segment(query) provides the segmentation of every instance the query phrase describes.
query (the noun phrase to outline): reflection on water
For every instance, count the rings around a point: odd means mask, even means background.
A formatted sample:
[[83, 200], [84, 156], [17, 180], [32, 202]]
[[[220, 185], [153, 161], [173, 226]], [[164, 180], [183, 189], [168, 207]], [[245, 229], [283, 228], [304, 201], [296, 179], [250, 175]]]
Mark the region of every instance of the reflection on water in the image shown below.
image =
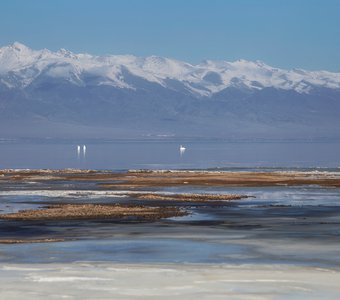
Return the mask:
[[69, 142], [65, 143], [55, 142], [27, 142], [23, 143], [15, 142], [11, 143], [5, 142], [0, 143], [0, 168], [75, 168], [112, 169], [116, 170], [136, 168], [167, 169], [184, 169], [237, 167], [340, 167], [340, 142], [319, 143], [297, 142], [236, 142], [191, 140], [184, 143], [177, 141], [121, 141], [99, 142], [87, 142], [83, 144]]
[[186, 150], [186, 147], [185, 147], [181, 145], [180, 144], [180, 149], [179, 147], [180, 153], [181, 158], [184, 154]]
[[80, 159], [80, 152], [81, 150], [80, 145], [77, 145], [77, 158]]

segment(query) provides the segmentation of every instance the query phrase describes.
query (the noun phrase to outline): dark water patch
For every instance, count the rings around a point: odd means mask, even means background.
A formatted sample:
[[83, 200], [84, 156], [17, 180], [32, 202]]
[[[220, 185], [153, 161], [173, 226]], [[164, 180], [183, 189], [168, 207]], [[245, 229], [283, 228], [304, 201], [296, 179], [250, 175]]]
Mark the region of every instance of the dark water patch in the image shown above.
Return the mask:
[[[117, 238], [113, 240], [76, 241], [48, 244], [38, 244], [10, 245], [11, 253], [7, 261], [6, 256], [2, 258], [2, 262], [6, 262], [15, 260], [18, 263], [29, 263], [42, 262], [46, 263], [57, 262], [92, 261], [106, 261], [124, 263], [142, 263], [191, 262], [212, 263], [221, 262], [221, 260], [227, 261], [227, 258], [221, 259], [220, 254], [240, 254], [247, 248], [243, 246], [231, 245], [221, 245], [206, 243], [202, 244], [200, 241], [190, 240], [175, 240], [163, 238], [152, 239], [148, 238], [144, 239], [138, 239], [134, 236], [134, 240], [128, 239]], [[3, 253], [4, 248], [9, 246], [0, 245], [0, 253]]]

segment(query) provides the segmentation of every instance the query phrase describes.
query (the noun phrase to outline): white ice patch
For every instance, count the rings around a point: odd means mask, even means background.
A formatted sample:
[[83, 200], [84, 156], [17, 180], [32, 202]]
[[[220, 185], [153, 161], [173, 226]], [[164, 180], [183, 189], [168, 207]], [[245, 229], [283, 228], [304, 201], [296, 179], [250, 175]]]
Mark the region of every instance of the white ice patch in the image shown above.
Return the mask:
[[[340, 277], [340, 271], [328, 272], [311, 267], [269, 264], [244, 265], [178, 264], [152, 265], [142, 264], [135, 265], [113, 264], [108, 262], [104, 264], [92, 263], [86, 266], [75, 263], [71, 264], [52, 264], [38, 265], [39, 271], [26, 272], [19, 269], [8, 276], [4, 272], [0, 285], [0, 299], [19, 299], [40, 300], [49, 298], [94, 299], [129, 299], [133, 298], [144, 299], [157, 298], [194, 300], [195, 299], [293, 299], [337, 299], [340, 291], [339, 283]], [[35, 264], [24, 264], [21, 268], [28, 269], [35, 268]]]
[[0, 267], [0, 270], [7, 271], [41, 271], [45, 270], [46, 272], [46, 269], [31, 267], [33, 266], [27, 267], [22, 267], [14, 265], [14, 266], [9, 265], [5, 265], [5, 266]]
[[87, 191], [81, 190], [17, 190], [13, 191], [0, 191], [0, 196], [34, 196], [55, 197], [53, 198], [60, 197], [66, 198], [89, 197], [93, 198], [98, 197], [126, 197], [130, 194], [138, 193], [137, 192], [123, 191], [97, 191], [91, 190]]
[[52, 276], [48, 277], [44, 276], [29, 276], [25, 279], [35, 282], [67, 282], [86, 281], [112, 281], [113, 279], [97, 277], [88, 277], [72, 276], [68, 276], [56, 277]]

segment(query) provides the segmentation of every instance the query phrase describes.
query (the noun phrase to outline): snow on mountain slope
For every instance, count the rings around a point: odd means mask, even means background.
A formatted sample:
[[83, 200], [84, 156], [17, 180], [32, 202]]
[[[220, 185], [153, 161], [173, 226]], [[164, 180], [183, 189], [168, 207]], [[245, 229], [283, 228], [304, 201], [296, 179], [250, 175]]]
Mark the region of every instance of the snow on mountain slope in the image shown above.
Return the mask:
[[136, 89], [134, 82], [130, 80], [128, 74], [172, 90], [178, 89], [177, 85], [169, 84], [169, 80], [179, 82], [188, 92], [197, 97], [206, 96], [211, 96], [229, 87], [233, 86], [256, 90], [260, 90], [269, 87], [286, 90], [293, 90], [299, 93], [309, 93], [313, 87], [322, 87], [334, 89], [340, 89], [340, 73], [333, 73], [325, 71], [316, 71], [312, 72], [298, 69], [286, 70], [274, 68], [259, 61], [253, 61], [239, 60], [234, 62], [218, 61], [206, 61], [196, 65], [172, 59], [154, 56], [146, 57], [138, 57], [131, 55], [119, 55], [97, 56], [86, 54], [75, 54], [64, 49], [54, 52], [45, 49], [41, 50], [34, 50], [17, 42], [11, 45], [0, 48], [0, 81], [10, 88], [25, 88], [29, 86], [38, 78], [44, 77], [49, 78], [61, 78], [77, 85], [84, 86], [88, 84], [88, 77], [97, 78], [96, 84], [113, 86], [119, 88]]

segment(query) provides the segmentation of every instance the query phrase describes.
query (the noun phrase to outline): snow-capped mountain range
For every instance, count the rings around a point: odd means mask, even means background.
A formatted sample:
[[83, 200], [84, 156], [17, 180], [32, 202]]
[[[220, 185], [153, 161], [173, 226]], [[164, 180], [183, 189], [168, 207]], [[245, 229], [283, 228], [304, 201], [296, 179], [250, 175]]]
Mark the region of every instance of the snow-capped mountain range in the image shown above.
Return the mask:
[[206, 61], [195, 65], [173, 59], [154, 56], [138, 57], [131, 55], [116, 55], [98, 56], [87, 54], [75, 54], [64, 49], [54, 52], [46, 49], [34, 50], [20, 43], [14, 44], [0, 48], [0, 138], [23, 137], [60, 137], [64, 138], [93, 137], [97, 138], [161, 136], [192, 137], [257, 138], [283, 139], [288, 138], [340, 138], [340, 74], [324, 71], [308, 71], [299, 69], [287, 70], [272, 67], [259, 61], [238, 60], [234, 62], [220, 61]]
[[[293, 90], [299, 93], [309, 93], [314, 86], [336, 89], [340, 89], [340, 73], [333, 73], [325, 71], [307, 71], [299, 69], [287, 70], [272, 67], [260, 61], [254, 61], [238, 60], [233, 62], [221, 61], [207, 61], [194, 65], [181, 61], [157, 56], [141, 57], [130, 55], [119, 55], [97, 56], [86, 54], [75, 54], [64, 49], [54, 52], [46, 49], [40, 50], [33, 50], [23, 44], [16, 42], [14, 44], [0, 48], [0, 70], [1, 82], [10, 88], [25, 88], [41, 76], [45, 76], [53, 78], [62, 78], [72, 83], [80, 86], [94, 83], [88, 82], [90, 78], [96, 77], [95, 85], [107, 85], [119, 88], [136, 89], [137, 87], [127, 78], [126, 73], [173, 90], [184, 89], [196, 96], [210, 96], [227, 88], [233, 86], [243, 87], [258, 90], [270, 87], [286, 90]], [[181, 82], [181, 86], [176, 86], [173, 81]]]

